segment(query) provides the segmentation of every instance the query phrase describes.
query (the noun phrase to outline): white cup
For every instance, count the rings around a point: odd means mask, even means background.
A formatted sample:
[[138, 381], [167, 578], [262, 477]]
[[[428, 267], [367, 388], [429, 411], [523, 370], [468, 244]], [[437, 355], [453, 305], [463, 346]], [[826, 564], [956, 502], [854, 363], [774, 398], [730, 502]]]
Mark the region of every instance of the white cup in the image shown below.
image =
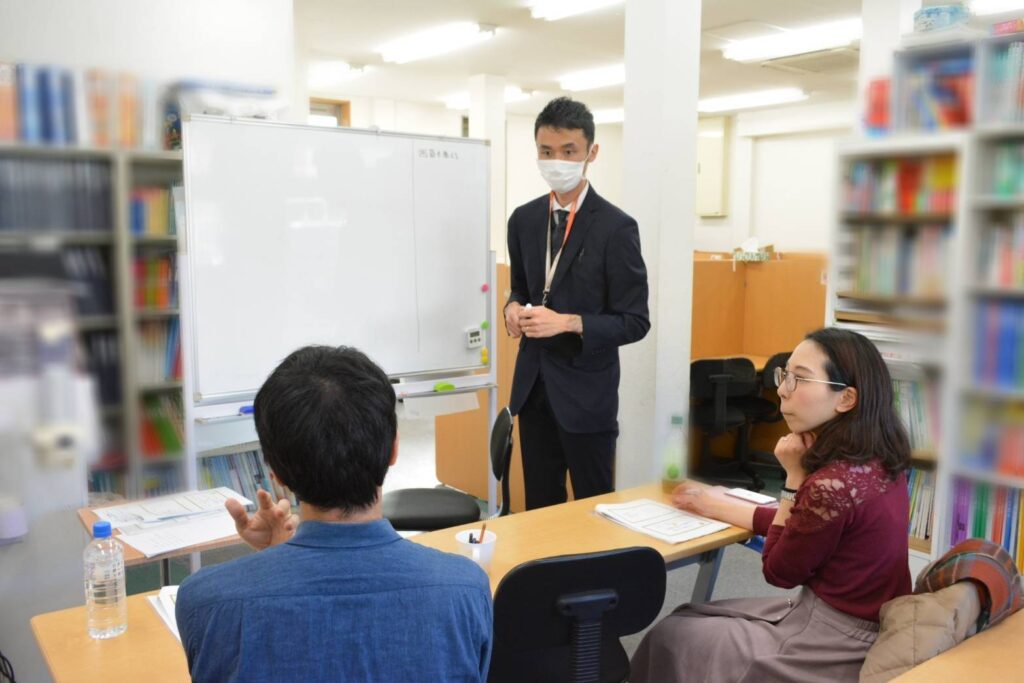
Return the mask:
[[479, 535], [479, 529], [463, 530], [455, 535], [461, 554], [472, 560], [487, 572], [492, 560], [496, 543], [496, 535], [491, 531], [485, 531], [483, 540], [479, 543], [470, 543], [468, 537], [472, 534], [475, 540]]

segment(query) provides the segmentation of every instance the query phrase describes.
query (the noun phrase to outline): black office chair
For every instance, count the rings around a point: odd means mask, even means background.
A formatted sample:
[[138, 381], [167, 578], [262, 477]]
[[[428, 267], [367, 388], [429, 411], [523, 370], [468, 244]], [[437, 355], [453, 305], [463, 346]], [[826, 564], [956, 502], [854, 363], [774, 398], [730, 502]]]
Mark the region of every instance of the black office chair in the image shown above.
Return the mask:
[[[383, 496], [382, 505], [383, 516], [399, 531], [431, 531], [478, 521], [481, 513], [476, 498], [449, 487], [404, 489], [387, 493]], [[506, 406], [499, 412], [491, 431], [490, 444], [490, 457], [492, 470], [501, 483], [502, 491], [502, 506], [499, 515], [507, 515], [509, 511], [508, 474], [510, 466], [512, 443], [512, 415]]]
[[[759, 389], [755, 366], [748, 358], [732, 358], [699, 360], [691, 363], [690, 380], [690, 396], [695, 402], [691, 407], [691, 424], [701, 430], [701, 459], [699, 472], [702, 476], [719, 483], [761, 491], [765, 484], [749, 461], [749, 444], [750, 424], [741, 399], [751, 398]], [[711, 439], [733, 430], [737, 432], [733, 460], [721, 462], [711, 454]]]
[[[776, 423], [783, 420], [780, 404], [776, 401], [763, 397], [764, 391], [775, 395], [777, 388], [774, 379], [774, 372], [777, 367], [785, 368], [791, 352], [776, 353], [768, 359], [761, 373], [761, 379], [758, 395], [737, 398], [737, 404], [747, 417], [749, 429], [760, 424]], [[747, 453], [750, 464], [760, 475], [785, 479], [785, 471], [773, 453], [752, 450]]]
[[666, 575], [664, 558], [650, 547], [635, 547], [612, 551], [554, 557], [528, 562], [516, 567], [503, 578], [494, 595], [494, 645], [488, 679], [491, 683], [548, 682], [599, 683], [625, 681], [629, 675], [629, 659], [618, 638], [643, 630], [656, 618], [664, 602]]

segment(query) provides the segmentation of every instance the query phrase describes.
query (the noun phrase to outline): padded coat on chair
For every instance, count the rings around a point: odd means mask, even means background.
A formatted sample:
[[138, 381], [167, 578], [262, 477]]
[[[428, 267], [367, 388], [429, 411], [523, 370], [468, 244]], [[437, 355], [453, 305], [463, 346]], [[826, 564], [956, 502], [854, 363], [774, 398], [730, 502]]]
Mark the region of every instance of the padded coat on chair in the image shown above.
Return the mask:
[[503, 578], [494, 595], [494, 644], [488, 680], [492, 683], [528, 681], [532, 683], [622, 681], [629, 676], [629, 660], [618, 638], [641, 631], [657, 617], [664, 601], [666, 578], [665, 562], [661, 554], [649, 547], [636, 547], [611, 551], [554, 557], [528, 562], [516, 567]]
[[[438, 488], [423, 488], [403, 489], [385, 494], [382, 503], [383, 516], [399, 531], [431, 531], [473, 522], [480, 520], [480, 509], [476, 498], [456, 490], [442, 487]], [[508, 473], [512, 442], [512, 417], [507, 407], [500, 410], [491, 431], [490, 444], [490, 457], [492, 470], [501, 483], [503, 492], [501, 515], [508, 514]]]

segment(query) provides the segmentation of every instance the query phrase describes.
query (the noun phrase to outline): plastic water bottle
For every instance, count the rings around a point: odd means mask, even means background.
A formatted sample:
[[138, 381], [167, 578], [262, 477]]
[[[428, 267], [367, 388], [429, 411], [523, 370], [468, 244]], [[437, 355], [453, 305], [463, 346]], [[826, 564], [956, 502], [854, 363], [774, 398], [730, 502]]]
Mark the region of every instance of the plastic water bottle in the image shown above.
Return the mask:
[[682, 479], [684, 468], [685, 441], [686, 437], [684, 430], [684, 416], [676, 414], [671, 416], [671, 427], [666, 439], [662, 453], [663, 465], [663, 489], [667, 492], [671, 492]]
[[111, 536], [111, 524], [107, 521], [96, 521], [93, 526], [93, 539], [84, 551], [84, 571], [88, 632], [91, 637], [97, 639], [113, 638], [125, 632], [127, 625], [127, 606], [123, 547], [120, 542]]

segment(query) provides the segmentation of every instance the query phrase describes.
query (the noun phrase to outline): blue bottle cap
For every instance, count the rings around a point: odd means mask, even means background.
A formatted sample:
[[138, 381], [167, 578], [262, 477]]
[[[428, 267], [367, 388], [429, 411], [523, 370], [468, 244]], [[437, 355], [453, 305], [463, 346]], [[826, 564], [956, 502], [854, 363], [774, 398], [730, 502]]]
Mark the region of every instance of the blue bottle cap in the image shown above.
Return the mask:
[[93, 537], [97, 539], [110, 537], [112, 532], [110, 521], [94, 521], [93, 528]]

